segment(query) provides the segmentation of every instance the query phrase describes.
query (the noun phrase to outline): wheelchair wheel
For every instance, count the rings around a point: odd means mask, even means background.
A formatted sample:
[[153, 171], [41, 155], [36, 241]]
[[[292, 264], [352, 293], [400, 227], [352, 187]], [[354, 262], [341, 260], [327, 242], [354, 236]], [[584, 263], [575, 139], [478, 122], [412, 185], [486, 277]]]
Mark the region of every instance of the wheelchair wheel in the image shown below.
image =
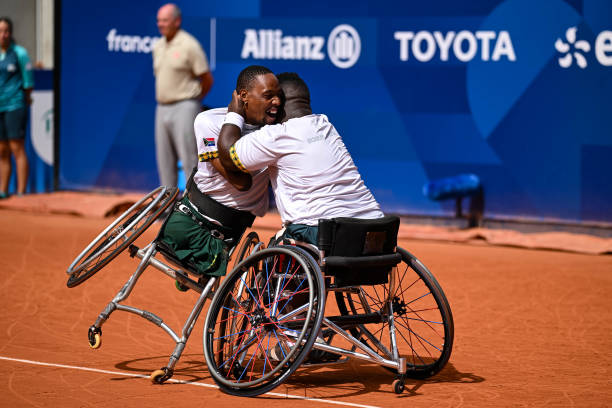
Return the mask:
[[392, 277], [387, 284], [382, 285], [362, 286], [357, 293], [336, 292], [336, 299], [340, 312], [344, 315], [382, 312], [383, 316], [389, 316], [389, 309], [393, 308], [393, 317], [398, 356], [394, 356], [389, 321], [360, 325], [350, 329], [352, 335], [360, 340], [381, 355], [389, 359], [400, 357], [406, 358], [407, 366], [406, 377], [423, 379], [434, 375], [443, 368], [450, 358], [454, 336], [453, 318], [449, 304], [440, 286], [432, 274], [418, 259], [408, 252], [398, 247], [398, 251], [402, 257], [402, 261], [392, 272]]
[[298, 368], [314, 343], [323, 318], [325, 291], [321, 272], [310, 256], [293, 248], [281, 246], [269, 248], [256, 252], [238, 264], [224, 280], [212, 300], [204, 327], [204, 352], [209, 371], [222, 391], [237, 396], [254, 396], [262, 394], [280, 385]]
[[258, 234], [254, 231], [251, 231], [247, 236], [244, 241], [238, 252], [238, 256], [237, 256], [235, 264], [237, 264], [245, 259], [255, 250], [261, 246]]
[[168, 208], [178, 195], [178, 191], [176, 187], [169, 188], [161, 186], [146, 195], [117, 218], [80, 253], [66, 271], [70, 276], [66, 285], [71, 288], [80, 284], [91, 277], [124, 250], [135, 240]]

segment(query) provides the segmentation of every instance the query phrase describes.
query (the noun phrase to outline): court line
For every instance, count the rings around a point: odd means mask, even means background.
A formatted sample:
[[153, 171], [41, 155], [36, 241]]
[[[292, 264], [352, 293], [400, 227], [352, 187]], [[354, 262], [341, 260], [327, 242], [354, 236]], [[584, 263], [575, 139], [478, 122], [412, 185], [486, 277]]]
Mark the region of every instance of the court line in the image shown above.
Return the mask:
[[[130, 377], [149, 378], [149, 375], [138, 374], [116, 371], [112, 371], [100, 369], [85, 367], [51, 363], [22, 359], [0, 356], [0, 360], [2, 360], [34, 365], [53, 367], [108, 374], [118, 375]], [[262, 395], [265, 395], [281, 397], [291, 399], [297, 399], [316, 402], [362, 408], [381, 408], [376, 406], [359, 404], [347, 402], [338, 401], [294, 395], [269, 392]], [[175, 379], [170, 378], [167, 382], [171, 382], [210, 388], [218, 389], [219, 387], [215, 385], [198, 382], [193, 382]]]

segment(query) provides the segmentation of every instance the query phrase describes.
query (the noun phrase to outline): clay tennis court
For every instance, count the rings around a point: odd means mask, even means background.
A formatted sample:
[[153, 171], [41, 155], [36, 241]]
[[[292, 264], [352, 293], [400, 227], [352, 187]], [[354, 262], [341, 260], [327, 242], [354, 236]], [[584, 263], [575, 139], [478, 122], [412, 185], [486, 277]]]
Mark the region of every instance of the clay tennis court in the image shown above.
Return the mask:
[[[164, 332], [138, 316], [116, 312], [103, 327], [102, 348], [93, 351], [87, 343], [87, 329], [133, 271], [138, 263], [124, 253], [84, 284], [68, 290], [65, 271], [76, 255], [113, 219], [81, 212], [96, 205], [86, 200], [70, 214], [59, 214], [17, 204], [0, 207], [0, 268], [0, 366], [2, 370], [0, 405], [8, 407], [37, 406], [85, 407], [202, 406], [249, 406], [253, 407], [320, 406], [430, 407], [435, 406], [607, 406], [612, 400], [612, 297], [612, 256], [494, 245], [482, 240], [461, 243], [438, 240], [410, 238], [410, 234], [400, 234], [400, 245], [419, 257], [435, 275], [450, 301], [455, 323], [455, 342], [450, 362], [438, 375], [423, 381], [408, 380], [403, 395], [394, 394], [391, 385], [393, 377], [380, 366], [358, 361], [325, 367], [302, 368], [272, 393], [249, 399], [228, 396], [217, 389], [205, 366], [202, 350], [202, 316], [196, 326], [172, 379], [164, 385], [154, 385], [147, 379], [150, 372], [165, 365], [175, 344]], [[170, 279], [151, 268], [140, 280], [128, 303], [158, 313], [175, 330], [179, 329], [195, 300], [194, 292], [179, 293]], [[265, 241], [272, 233], [277, 219], [272, 215], [254, 225]], [[578, 235], [564, 238], [578, 248], [589, 247], [592, 238]], [[142, 236], [139, 242], [149, 242], [155, 235], [157, 223]], [[610, 239], [596, 242], [610, 249]]]

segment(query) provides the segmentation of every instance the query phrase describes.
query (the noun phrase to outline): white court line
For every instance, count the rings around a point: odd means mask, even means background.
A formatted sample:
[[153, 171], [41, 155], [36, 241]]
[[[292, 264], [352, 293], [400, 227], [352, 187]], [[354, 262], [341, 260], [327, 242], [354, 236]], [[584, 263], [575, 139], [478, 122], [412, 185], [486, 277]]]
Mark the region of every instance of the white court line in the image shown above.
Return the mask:
[[[4, 360], [9, 361], [35, 365], [61, 368], [109, 374], [131, 377], [145, 378], [149, 378], [149, 375], [136, 374], [124, 372], [106, 370], [84, 367], [50, 363], [0, 356], [0, 360]], [[363, 408], [380, 408], [376, 406], [367, 405], [345, 402], [300, 396], [295, 395], [270, 392], [262, 395], [276, 396], [291, 399], [297, 399], [323, 403]], [[218, 386], [210, 384], [173, 379], [172, 378], [166, 381], [171, 382], [197, 386], [218, 389]]]

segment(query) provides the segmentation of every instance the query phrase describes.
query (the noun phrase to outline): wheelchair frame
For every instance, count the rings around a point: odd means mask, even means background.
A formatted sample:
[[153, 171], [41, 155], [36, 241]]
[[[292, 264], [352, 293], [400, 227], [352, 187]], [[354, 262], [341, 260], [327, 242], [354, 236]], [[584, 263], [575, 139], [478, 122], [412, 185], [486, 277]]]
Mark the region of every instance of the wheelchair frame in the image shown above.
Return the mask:
[[[394, 330], [391, 330], [391, 341], [393, 349], [392, 359], [387, 359], [379, 355], [369, 347], [361, 342], [345, 330], [341, 325], [355, 325], [371, 323], [382, 323], [382, 316], [378, 314], [365, 314], [363, 315], [346, 316], [346, 318], [336, 317], [323, 317], [321, 331], [326, 328], [341, 336], [357, 349], [360, 349], [364, 353], [359, 353], [355, 351], [332, 346], [322, 343], [315, 343], [313, 346], [314, 349], [340, 354], [374, 363], [397, 370], [399, 374], [406, 374], [406, 359], [398, 356], [397, 347]], [[366, 304], [366, 302], [359, 286], [335, 287], [326, 285], [326, 291], [325, 298], [329, 297], [329, 292], [349, 292], [358, 294]], [[323, 266], [325, 257], [318, 247], [305, 242], [293, 241], [292, 244], [305, 249], [312, 253], [319, 253], [319, 267]], [[389, 318], [391, 326], [393, 324], [393, 314], [391, 309]], [[388, 294], [386, 302], [390, 301], [390, 297], [393, 292], [392, 288]], [[371, 338], [372, 341], [378, 341], [374, 338]], [[391, 280], [393, 280], [393, 274], [391, 274]], [[393, 283], [389, 286], [393, 287]]]
[[[285, 299], [294, 295], [274, 295], [278, 300], [263, 302], [257, 300], [257, 294], [262, 289], [251, 286], [250, 295], [244, 296], [231, 288], [232, 283], [242, 280], [241, 285], [246, 284], [248, 273], [262, 274], [256, 270], [250, 273], [253, 264], [261, 265], [262, 252], [253, 254], [235, 267], [216, 292], [206, 317], [204, 332], [205, 356], [209, 370], [215, 381], [225, 393], [241, 396], [255, 396], [275, 388], [300, 366], [305, 355], [314, 350], [326, 352], [370, 362], [388, 368], [397, 375], [392, 385], [394, 392], [403, 393], [406, 378], [425, 378], [440, 372], [450, 357], [454, 334], [452, 315], [447, 301], [441, 289], [429, 271], [407, 251], [399, 249], [403, 262], [410, 259], [410, 268], [419, 268], [418, 273], [427, 289], [420, 297], [433, 296], [440, 312], [438, 321], [426, 320], [402, 300], [398, 300], [397, 295], [409, 289], [398, 291], [403, 282], [396, 281], [399, 274], [395, 268], [390, 272], [389, 289], [379, 303], [380, 310], [365, 307], [363, 313], [342, 313], [337, 316], [317, 316], [310, 327], [298, 330], [287, 319], [293, 311], [284, 315], [274, 316], [274, 310], [283, 308], [288, 303]], [[407, 359], [401, 353], [396, 334], [401, 329], [406, 329], [406, 313], [413, 313], [411, 320], [421, 320], [434, 331], [433, 325], [443, 326], [442, 344], [439, 349], [439, 356], [428, 357], [434, 361], [427, 364], [421, 358], [422, 365], [414, 361], [407, 369]], [[310, 263], [310, 273], [305, 266], [300, 273], [313, 275], [324, 284], [324, 292], [314, 303], [304, 304], [300, 308], [311, 310], [323, 299], [323, 310], [331, 292], [335, 293], [338, 302], [338, 294], [352, 293], [359, 297], [363, 305], [369, 306], [363, 286], [353, 286], [339, 287], [328, 283], [323, 274], [325, 257], [320, 256], [318, 262], [313, 259], [317, 247], [303, 242], [292, 242], [296, 246], [284, 245], [269, 248], [263, 251], [286, 251], [291, 248], [295, 255], [296, 264]], [[218, 316], [221, 308], [231, 310], [236, 308], [236, 315], [261, 314], [260, 310], [267, 309], [268, 326], [252, 324], [248, 329], [244, 325], [235, 333], [225, 331], [214, 322], [230, 320], [227, 316]], [[288, 353], [301, 342], [306, 350], [295, 359], [286, 358], [276, 365], [268, 355], [278, 346], [265, 346], [266, 340], [275, 339], [287, 347]], [[438, 348], [425, 337], [409, 327], [407, 328], [422, 346]], [[288, 365], [285, 378], [275, 378], [273, 371], [266, 373], [266, 369], [274, 370], [283, 365]], [[332, 344], [335, 334], [348, 343], [350, 349]], [[269, 275], [283, 281], [290, 271], [279, 272], [275, 269]], [[388, 327], [385, 334], [389, 336], [389, 347], [384, 345], [382, 335], [385, 323]], [[384, 326], [379, 332], [374, 333], [367, 328], [367, 324]], [[225, 352], [227, 339], [240, 338]], [[412, 353], [417, 354], [415, 349], [419, 345], [409, 345]], [[244, 298], [251, 297], [251, 303], [246, 307]], [[304, 331], [308, 333], [306, 338], [298, 338]], [[230, 301], [225, 300], [228, 293], [232, 293]], [[252, 360], [260, 359], [259, 365]]]
[[[440, 321], [428, 321], [398, 297], [397, 289], [405, 283], [396, 274], [396, 267], [391, 272], [381, 300], [371, 296], [362, 285], [336, 286], [324, 274], [326, 257], [316, 246], [301, 242], [264, 248], [256, 232], [252, 232], [244, 239], [234, 267], [220, 285], [217, 277], [194, 280], [189, 275], [198, 275], [157, 248], [157, 237], [142, 249], [131, 243], [175, 202], [178, 190], [161, 187], [150, 193], [120, 216], [87, 247], [68, 268], [68, 287], [76, 286], [92, 276], [127, 247], [131, 256], [140, 259], [137, 268], [99, 315], [88, 331], [89, 346], [95, 350], [101, 346], [102, 326], [116, 310], [138, 315], [164, 330], [175, 341], [175, 347], [166, 366], [152, 372], [149, 379], [159, 385], [171, 377], [207, 299], [212, 299], [206, 318], [203, 335], [204, 354], [211, 375], [222, 391], [238, 396], [253, 396], [265, 393], [283, 383], [314, 350], [345, 356], [340, 362], [353, 358], [375, 363], [397, 373], [392, 387], [397, 394], [404, 391], [406, 377], [423, 378], [436, 374], [442, 369], [450, 357], [454, 334], [452, 314], [444, 293], [433, 276], [415, 256], [400, 248], [401, 262], [416, 273], [417, 277], [411, 286], [420, 280], [429, 292], [420, 297], [433, 296]], [[162, 318], [146, 310], [123, 304], [149, 265], [175, 280], [180, 290], [193, 289], [199, 296], [181, 329], [180, 335], [165, 324]], [[435, 324], [444, 328], [441, 349], [433, 345], [436, 356], [417, 356], [423, 364], [414, 359], [415, 347], [429, 348], [430, 341], [410, 328], [410, 323], [395, 321], [407, 313], [413, 313], [416, 320], [435, 331]], [[406, 329], [419, 342], [409, 346], [413, 356], [411, 364], [398, 347], [398, 333], [407, 342], [401, 331]], [[331, 292], [336, 295], [340, 316], [325, 316], [325, 306]], [[308, 295], [308, 301], [294, 308], [289, 304], [304, 295]], [[335, 335], [348, 343], [350, 348], [333, 344]], [[172, 262], [165, 262], [155, 257], [159, 252]], [[369, 325], [382, 325], [380, 331], [368, 330]], [[275, 344], [274, 348], [261, 346], [266, 337], [268, 344]], [[236, 242], [230, 250], [230, 258], [238, 246]], [[388, 337], [388, 346], [382, 338], [382, 332]], [[256, 364], [264, 369], [256, 373]], [[234, 353], [229, 359], [218, 358]]]

